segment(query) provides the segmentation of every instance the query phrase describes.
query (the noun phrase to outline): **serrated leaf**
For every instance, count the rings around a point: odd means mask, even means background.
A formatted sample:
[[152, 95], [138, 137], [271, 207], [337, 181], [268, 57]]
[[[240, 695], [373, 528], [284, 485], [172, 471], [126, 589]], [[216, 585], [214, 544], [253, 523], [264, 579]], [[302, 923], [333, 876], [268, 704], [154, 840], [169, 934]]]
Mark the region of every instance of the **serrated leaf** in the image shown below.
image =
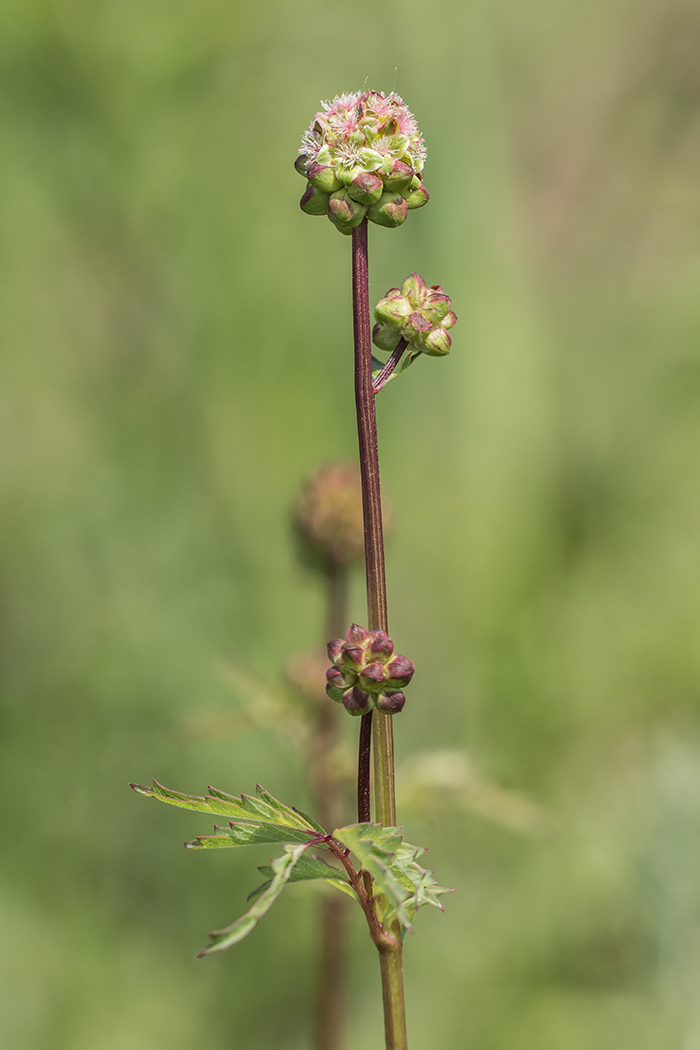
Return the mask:
[[[410, 891], [411, 895], [405, 902], [412, 918], [423, 905], [430, 904], [444, 911], [437, 897], [452, 890], [438, 885], [432, 872], [421, 867], [415, 859], [425, 853], [425, 849], [404, 842], [395, 853], [389, 865], [390, 870], [396, 877], [402, 886]], [[390, 905], [385, 916], [385, 922], [391, 921], [394, 916]]]
[[[320, 859], [304, 856], [297, 863], [288, 881], [295, 882], [313, 880], [323, 880], [355, 899], [355, 892], [350, 884], [342, 876], [340, 871], [332, 867]], [[265, 865], [258, 868], [262, 875], [266, 877], [267, 881], [250, 895], [249, 900], [265, 889], [273, 877], [273, 870], [271, 866]]]
[[131, 787], [138, 793], [155, 798], [165, 803], [189, 810], [227, 816], [248, 824], [273, 824], [291, 828], [303, 829], [313, 834], [319, 829], [300, 814], [277, 800], [258, 785], [256, 789], [259, 798], [245, 795], [238, 798], [211, 787], [208, 788], [210, 794], [206, 797], [181, 793], [165, 787], [154, 780], [154, 787], [132, 784]]
[[411, 914], [405, 903], [406, 899], [411, 896], [411, 889], [403, 885], [397, 876], [390, 868], [390, 864], [402, 842], [401, 836], [396, 828], [386, 828], [377, 824], [366, 823], [347, 826], [334, 831], [333, 836], [354, 854], [363, 869], [369, 872], [381, 893], [385, 896], [389, 904], [402, 926], [411, 929]]
[[307, 843], [316, 837], [315, 833], [305, 829], [290, 828], [282, 825], [264, 824], [256, 825], [242, 824], [233, 824], [228, 828], [215, 826], [215, 835], [197, 836], [194, 840], [185, 842], [185, 846], [190, 849], [203, 848], [225, 848], [257, 844], [267, 844], [283, 842], [288, 843]]
[[288, 882], [296, 865], [309, 844], [286, 845], [283, 856], [272, 861], [271, 867], [273, 874], [272, 880], [249, 910], [232, 924], [221, 930], [211, 932], [212, 943], [198, 953], [198, 958], [217, 952], [226, 950], [246, 937], [270, 909]]

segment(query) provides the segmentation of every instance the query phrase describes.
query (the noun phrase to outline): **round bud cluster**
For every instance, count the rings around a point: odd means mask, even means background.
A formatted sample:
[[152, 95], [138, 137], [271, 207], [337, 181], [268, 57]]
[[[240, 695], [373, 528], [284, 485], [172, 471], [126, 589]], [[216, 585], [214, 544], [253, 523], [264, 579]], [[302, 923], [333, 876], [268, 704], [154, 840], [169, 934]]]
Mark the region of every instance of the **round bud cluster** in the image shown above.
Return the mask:
[[379, 630], [367, 630], [354, 623], [347, 633], [346, 639], [336, 639], [328, 643], [328, 653], [333, 665], [326, 672], [327, 683], [326, 688], [327, 695], [336, 702], [341, 702], [351, 715], [365, 715], [374, 707], [382, 713], [395, 714], [402, 710], [405, 703], [405, 696], [402, 690], [409, 684], [415, 669], [411, 660], [404, 656], [395, 654], [393, 643], [385, 631]]
[[448, 331], [458, 320], [451, 308], [451, 300], [439, 285], [428, 287], [422, 277], [414, 273], [404, 281], [401, 289], [391, 288], [375, 308], [376, 322], [372, 334], [373, 342], [379, 349], [391, 352], [395, 349], [400, 339], [404, 338], [413, 350], [433, 356], [443, 356], [450, 352], [451, 338]]
[[409, 210], [423, 206], [430, 199], [421, 178], [426, 151], [415, 119], [398, 95], [392, 93], [386, 96], [378, 92], [360, 92], [335, 97], [331, 103], [323, 103], [323, 110], [316, 114], [304, 136], [295, 167], [308, 181], [299, 206], [309, 215], [326, 215], [342, 233], [348, 234], [366, 218], [377, 224], [392, 228], [403, 224]]
[[306, 549], [312, 564], [327, 571], [335, 567], [347, 565], [361, 558], [364, 552], [364, 536], [361, 481], [359, 470], [352, 464], [340, 462], [323, 465], [306, 481], [304, 489], [294, 508], [294, 522], [296, 530]]

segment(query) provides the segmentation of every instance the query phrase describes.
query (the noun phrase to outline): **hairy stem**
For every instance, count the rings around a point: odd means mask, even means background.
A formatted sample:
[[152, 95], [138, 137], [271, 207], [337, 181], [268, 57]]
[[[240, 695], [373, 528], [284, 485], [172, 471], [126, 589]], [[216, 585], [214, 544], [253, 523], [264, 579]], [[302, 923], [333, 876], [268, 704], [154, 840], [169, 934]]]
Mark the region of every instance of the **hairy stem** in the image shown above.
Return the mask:
[[[355, 354], [355, 389], [364, 520], [368, 626], [388, 631], [387, 601], [375, 404], [373, 384], [369, 300], [367, 219], [352, 231], [353, 318]], [[368, 818], [362, 814], [369, 812], [369, 760], [370, 738], [374, 728], [375, 819], [386, 827], [396, 824], [392, 716], [376, 712], [362, 717], [358, 774], [365, 779], [358, 786], [358, 801], [362, 800], [362, 811], [358, 813], [360, 822]], [[387, 1050], [407, 1050], [402, 963], [402, 943], [398, 923], [394, 923], [381, 942], [373, 936], [380, 953], [386, 1044]]]

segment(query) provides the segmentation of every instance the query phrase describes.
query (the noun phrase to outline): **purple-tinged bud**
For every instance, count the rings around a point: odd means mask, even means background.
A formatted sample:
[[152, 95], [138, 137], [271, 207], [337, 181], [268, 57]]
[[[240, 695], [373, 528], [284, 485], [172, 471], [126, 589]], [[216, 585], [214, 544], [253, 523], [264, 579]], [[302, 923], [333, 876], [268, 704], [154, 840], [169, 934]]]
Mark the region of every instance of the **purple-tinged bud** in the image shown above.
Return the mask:
[[395, 329], [385, 328], [379, 324], [375, 324], [372, 333], [372, 341], [377, 348], [383, 351], [391, 353], [396, 347], [401, 337], [400, 331]]
[[370, 652], [375, 655], [380, 656], [386, 659], [392, 655], [394, 651], [394, 644], [385, 631], [377, 629], [370, 631], [371, 640], [370, 647]]
[[399, 688], [403, 688], [409, 684], [415, 672], [415, 667], [410, 659], [401, 655], [397, 655], [386, 665], [387, 679], [387, 683], [390, 687]]
[[390, 298], [385, 298], [379, 301], [375, 309], [375, 318], [381, 325], [395, 329], [400, 329], [411, 312], [412, 307], [408, 299], [401, 295]]
[[356, 623], [353, 623], [347, 632], [346, 639], [347, 644], [353, 646], [361, 646], [366, 647], [370, 639], [370, 635], [363, 627]]
[[385, 714], [393, 715], [400, 712], [403, 708], [405, 704], [405, 694], [401, 691], [385, 692], [378, 695], [375, 702], [378, 710]]
[[390, 172], [386, 173], [382, 172], [383, 181], [385, 189], [402, 194], [406, 190], [408, 190], [415, 175], [414, 169], [404, 162], [396, 159], [391, 166]]
[[327, 650], [329, 658], [333, 664], [339, 664], [342, 658], [343, 649], [345, 644], [344, 640], [339, 638], [340, 639], [335, 639], [327, 643]]
[[455, 313], [451, 309], [442, 321], [442, 327], [446, 329], [450, 328], [456, 323], [458, 319]]
[[387, 684], [387, 678], [384, 667], [380, 662], [374, 662], [367, 665], [360, 674], [359, 679], [359, 684], [362, 689], [367, 692], [377, 692]]
[[337, 667], [333, 666], [326, 671], [326, 678], [327, 684], [339, 689], [346, 689], [349, 683], [345, 681], [345, 677]]
[[296, 159], [294, 163], [295, 170], [304, 177], [307, 177], [307, 167], [309, 163], [309, 158], [303, 154], [300, 154]]
[[367, 218], [374, 223], [389, 228], [396, 228], [404, 222], [407, 216], [408, 207], [406, 201], [400, 194], [389, 191], [385, 191], [376, 203], [367, 210]]
[[352, 200], [345, 188], [332, 193], [328, 201], [328, 216], [339, 229], [350, 230], [360, 224], [364, 218], [367, 210], [364, 206]]
[[398, 288], [390, 288], [387, 292], [384, 298], [387, 299], [394, 299], [401, 298], [402, 294], [401, 290]]
[[369, 712], [372, 708], [371, 697], [356, 686], [344, 692], [342, 702], [346, 710], [353, 716], [360, 716]]
[[432, 327], [431, 322], [424, 317], [422, 313], [415, 311], [407, 317], [401, 329], [401, 334], [409, 341], [422, 350], [424, 345], [425, 334], [430, 332]]
[[428, 287], [425, 281], [418, 273], [414, 272], [404, 281], [401, 290], [402, 295], [408, 300], [414, 310], [420, 308], [428, 292]]
[[414, 210], [424, 206], [429, 201], [430, 196], [420, 180], [417, 180], [419, 185], [404, 192], [403, 194], [408, 210]]
[[324, 215], [328, 214], [329, 204], [329, 199], [328, 194], [317, 189], [309, 182], [305, 191], [300, 201], [300, 207], [306, 214], [313, 215]]
[[347, 186], [347, 191], [350, 197], [358, 203], [367, 206], [372, 205], [378, 201], [383, 191], [383, 185], [382, 181], [378, 176], [371, 172], [360, 171], [355, 176], [351, 183]]
[[451, 298], [442, 292], [438, 292], [434, 290], [430, 290], [426, 296], [421, 307], [421, 311], [426, 318], [433, 324], [440, 324], [447, 315], [450, 310]]
[[342, 666], [352, 670], [363, 667], [365, 659], [365, 652], [363, 647], [346, 645], [343, 651]]
[[312, 185], [317, 189], [329, 194], [338, 190], [341, 188], [341, 184], [336, 177], [332, 167], [320, 164], [315, 161], [309, 161], [307, 169], [307, 176]]
[[444, 356], [450, 352], [451, 344], [451, 338], [448, 332], [442, 327], [436, 327], [425, 336], [424, 343], [422, 348], [423, 352], [430, 356]]

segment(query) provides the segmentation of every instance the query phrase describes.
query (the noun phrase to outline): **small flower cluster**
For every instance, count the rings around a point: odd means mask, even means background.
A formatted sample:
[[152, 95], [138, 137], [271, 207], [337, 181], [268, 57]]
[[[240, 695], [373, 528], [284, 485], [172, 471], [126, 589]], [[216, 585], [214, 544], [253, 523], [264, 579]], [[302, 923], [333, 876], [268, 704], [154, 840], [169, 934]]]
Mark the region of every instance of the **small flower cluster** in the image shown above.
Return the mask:
[[429, 196], [422, 183], [421, 175], [426, 153], [415, 119], [398, 95], [392, 93], [386, 96], [377, 91], [339, 95], [317, 113], [304, 137], [295, 167], [309, 182], [299, 205], [307, 214], [327, 216], [341, 232], [348, 234], [367, 217], [372, 222], [387, 227], [397, 227], [405, 221], [408, 210], [418, 208], [427, 203]]
[[439, 285], [428, 287], [425, 281], [416, 272], [404, 281], [401, 289], [391, 288], [375, 308], [376, 323], [372, 335], [374, 344], [381, 350], [392, 352], [403, 337], [414, 350], [433, 356], [443, 356], [450, 352], [451, 338], [448, 331], [458, 320], [451, 308], [451, 300]]
[[328, 696], [336, 702], [341, 702], [351, 715], [365, 715], [374, 707], [382, 713], [395, 714], [402, 710], [405, 703], [403, 688], [409, 684], [415, 669], [411, 660], [404, 656], [395, 654], [393, 643], [385, 631], [379, 630], [367, 630], [354, 623], [347, 633], [346, 639], [336, 639], [328, 643], [328, 653], [333, 665], [326, 673]]

